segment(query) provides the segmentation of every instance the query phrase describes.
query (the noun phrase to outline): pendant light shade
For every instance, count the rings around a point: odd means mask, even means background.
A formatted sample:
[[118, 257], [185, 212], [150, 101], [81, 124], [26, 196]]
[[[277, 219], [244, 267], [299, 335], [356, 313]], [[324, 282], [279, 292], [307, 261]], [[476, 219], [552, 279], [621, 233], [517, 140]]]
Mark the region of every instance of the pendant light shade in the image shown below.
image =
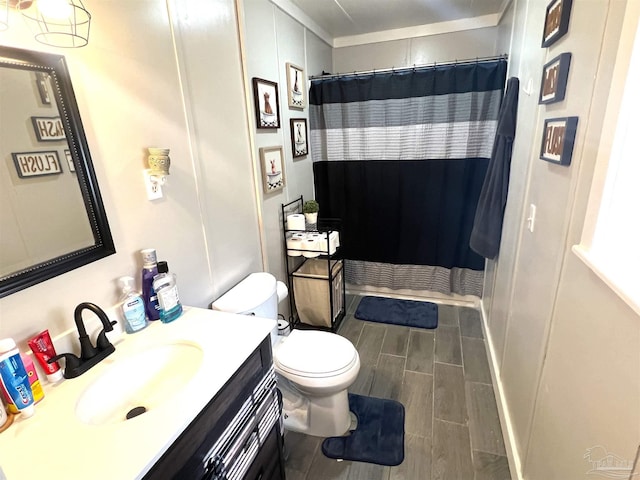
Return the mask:
[[3, 31], [9, 28], [9, 0], [0, 0], [0, 31]]
[[88, 44], [91, 16], [81, 0], [36, 0], [28, 10], [23, 11], [24, 18], [31, 28], [36, 40], [46, 45], [65, 48], [75, 48], [82, 47]]

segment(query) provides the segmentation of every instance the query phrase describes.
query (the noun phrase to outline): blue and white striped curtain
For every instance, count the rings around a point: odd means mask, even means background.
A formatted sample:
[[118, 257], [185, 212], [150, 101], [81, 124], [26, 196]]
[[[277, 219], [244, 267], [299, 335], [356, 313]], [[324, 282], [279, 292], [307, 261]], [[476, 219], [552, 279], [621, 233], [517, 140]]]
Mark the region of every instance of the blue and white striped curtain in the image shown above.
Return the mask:
[[343, 222], [342, 242], [346, 265], [346, 279], [349, 283], [397, 289], [427, 290], [449, 293], [481, 295], [484, 260], [469, 248], [469, 239], [479, 195], [491, 153], [506, 75], [506, 60], [469, 63], [395, 72], [342, 76], [312, 81], [309, 95], [312, 154], [316, 197], [321, 206], [321, 216], [341, 218]]

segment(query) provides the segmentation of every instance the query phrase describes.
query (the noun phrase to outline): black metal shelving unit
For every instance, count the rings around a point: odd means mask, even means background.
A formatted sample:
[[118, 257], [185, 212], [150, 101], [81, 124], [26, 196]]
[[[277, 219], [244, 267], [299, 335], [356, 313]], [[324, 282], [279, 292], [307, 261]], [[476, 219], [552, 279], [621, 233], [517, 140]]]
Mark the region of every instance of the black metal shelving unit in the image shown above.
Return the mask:
[[[341, 233], [341, 219], [319, 218], [316, 225], [305, 224], [305, 230], [288, 230], [287, 225], [287, 216], [293, 214], [302, 214], [302, 209], [304, 202], [302, 195], [296, 199], [281, 206], [282, 233], [289, 297], [290, 314], [289, 321], [293, 328], [306, 328], [324, 330], [336, 332], [344, 318], [346, 312], [344, 270], [344, 262], [338, 245], [332, 254], [330, 232], [335, 231]], [[328, 286], [328, 310], [329, 318], [322, 318], [323, 325], [316, 322], [303, 322], [297, 308], [296, 301], [296, 280], [304, 282], [326, 282]], [[310, 234], [317, 233], [327, 233], [327, 248], [320, 250], [298, 249], [288, 247], [287, 242], [296, 233]], [[289, 255], [290, 251], [302, 253], [298, 256]], [[302, 316], [308, 316], [304, 311]]]

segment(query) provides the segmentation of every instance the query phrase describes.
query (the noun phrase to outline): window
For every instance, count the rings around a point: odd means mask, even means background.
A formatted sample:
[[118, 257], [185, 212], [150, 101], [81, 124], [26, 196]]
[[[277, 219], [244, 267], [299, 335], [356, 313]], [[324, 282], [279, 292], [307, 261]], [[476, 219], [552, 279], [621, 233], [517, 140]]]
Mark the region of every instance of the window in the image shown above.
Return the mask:
[[640, 314], [640, 282], [638, 278], [640, 271], [640, 141], [640, 36], [638, 25], [638, 7], [632, 4], [627, 10], [632, 9], [632, 15], [626, 14], [611, 88], [610, 99], [601, 141], [601, 151], [598, 158], [587, 211], [587, 217], [580, 245], [574, 247], [574, 252], [588, 264], [604, 281], [636, 311]]

